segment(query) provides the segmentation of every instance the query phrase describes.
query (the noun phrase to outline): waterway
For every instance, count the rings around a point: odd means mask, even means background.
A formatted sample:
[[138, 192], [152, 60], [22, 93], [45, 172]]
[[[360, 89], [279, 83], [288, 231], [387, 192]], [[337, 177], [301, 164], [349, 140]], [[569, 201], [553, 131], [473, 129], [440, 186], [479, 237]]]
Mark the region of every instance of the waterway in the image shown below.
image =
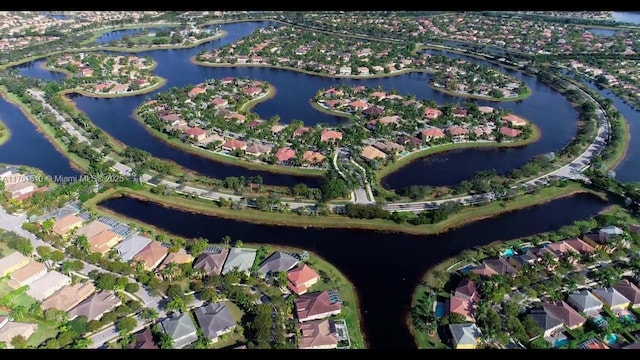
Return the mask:
[[574, 221], [592, 216], [604, 208], [605, 204], [599, 199], [590, 195], [581, 194], [470, 224], [441, 235], [433, 236], [419, 236], [358, 230], [330, 229], [307, 229], [258, 225], [185, 212], [126, 197], [108, 200], [100, 204], [105, 208], [187, 238], [203, 237], [217, 243], [225, 234], [234, 239], [241, 239], [245, 244], [256, 243], [293, 246], [314, 251], [341, 270], [353, 284], [358, 294], [363, 320], [362, 326], [370, 347], [377, 349], [407, 349], [416, 348], [405, 322], [409, 310], [412, 294], [426, 270], [465, 249], [500, 241], [529, 236], [537, 233], [555, 230]]
[[[333, 125], [344, 123], [346, 119], [316, 111], [311, 107], [309, 100], [317, 91], [340, 83], [364, 85], [389, 90], [395, 89], [402, 94], [413, 94], [422, 99], [433, 99], [439, 103], [463, 102], [467, 100], [447, 95], [427, 87], [431, 75], [423, 73], [412, 73], [377, 79], [333, 79], [277, 69], [248, 67], [218, 68], [199, 66], [190, 63], [189, 58], [204, 50], [223, 46], [247, 36], [255, 30], [272, 23], [266, 22], [243, 22], [220, 26], [229, 34], [225, 37], [190, 49], [158, 50], [139, 53], [140, 56], [150, 56], [159, 63], [155, 73], [169, 80], [164, 87], [146, 95], [109, 99], [78, 96], [73, 97], [79, 108], [87, 114], [95, 124], [123, 143], [148, 151], [155, 156], [171, 160], [191, 170], [214, 177], [262, 175], [266, 184], [291, 186], [302, 181], [315, 188], [320, 182], [315, 178], [275, 175], [219, 163], [178, 150], [155, 138], [130, 116], [137, 106], [157, 92], [200, 82], [206, 79], [230, 76], [256, 78], [273, 84], [277, 90], [275, 97], [258, 105], [253, 110], [265, 119], [278, 115], [283, 123], [288, 123], [295, 119], [299, 119], [310, 125], [321, 123]], [[518, 149], [466, 149], [433, 156], [417, 161], [384, 179], [384, 186], [396, 189], [416, 184], [437, 186], [456, 184], [482, 170], [496, 169], [500, 174], [522, 165], [534, 156], [558, 150], [567, 144], [577, 130], [577, 114], [565, 98], [534, 78], [512, 70], [500, 68], [526, 83], [533, 91], [533, 95], [523, 101], [495, 103], [476, 101], [480, 105], [500, 106], [535, 122], [543, 134], [540, 140], [533, 144]], [[54, 75], [38, 66], [46, 60], [40, 60], [18, 68], [23, 75], [52, 80], [59, 79], [60, 75]], [[468, 60], [494, 65], [482, 60], [470, 58]], [[447, 54], [464, 58], [460, 55]]]

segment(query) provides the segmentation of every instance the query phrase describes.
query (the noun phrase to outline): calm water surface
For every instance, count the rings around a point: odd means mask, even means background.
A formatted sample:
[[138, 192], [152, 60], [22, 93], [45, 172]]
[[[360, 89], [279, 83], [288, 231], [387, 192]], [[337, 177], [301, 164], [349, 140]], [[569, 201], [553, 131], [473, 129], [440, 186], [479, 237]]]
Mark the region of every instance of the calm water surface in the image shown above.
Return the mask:
[[594, 215], [606, 205], [598, 198], [582, 194], [470, 224], [441, 235], [419, 236], [356, 230], [332, 229], [307, 229], [258, 225], [184, 212], [129, 198], [111, 199], [100, 204], [105, 208], [187, 238], [202, 237], [218, 243], [223, 236], [228, 235], [233, 239], [240, 239], [245, 243], [260, 243], [293, 246], [314, 251], [340, 269], [352, 282], [358, 294], [363, 317], [363, 328], [371, 348], [409, 349], [415, 347], [412, 337], [408, 331], [405, 321], [411, 301], [412, 293], [427, 269], [465, 249], [490, 243], [498, 240], [502, 241], [554, 230], [574, 221]]

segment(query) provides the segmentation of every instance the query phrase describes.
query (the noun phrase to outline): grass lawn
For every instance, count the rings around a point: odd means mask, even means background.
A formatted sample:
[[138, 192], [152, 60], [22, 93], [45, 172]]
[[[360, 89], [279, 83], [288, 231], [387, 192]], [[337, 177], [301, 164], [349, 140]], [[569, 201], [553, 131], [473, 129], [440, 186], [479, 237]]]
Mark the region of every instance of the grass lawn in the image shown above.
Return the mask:
[[615, 122], [622, 122], [621, 130], [621, 141], [619, 141], [613, 149], [613, 154], [610, 159], [604, 162], [608, 169], [613, 170], [623, 161], [626, 156], [630, 142], [630, 132], [629, 125], [628, 121], [621, 117], [621, 118], [616, 120], [610, 119], [610, 121]]
[[36, 331], [28, 340], [28, 345], [31, 346], [36, 347], [44, 342], [48, 339], [56, 336], [58, 332], [57, 326], [44, 321], [36, 321], [38, 327]]
[[225, 303], [230, 312], [232, 316], [236, 321], [240, 321], [244, 315], [244, 312], [234, 303], [230, 301], [226, 301]]
[[0, 145], [2, 145], [8, 141], [10, 139], [11, 133], [4, 123], [0, 120]]
[[220, 349], [229, 347], [247, 342], [242, 333], [238, 333], [237, 331], [233, 331], [233, 332], [220, 336], [217, 342], [213, 343], [208, 347], [211, 349]]
[[[410, 315], [407, 320], [408, 325], [410, 329], [410, 332], [414, 335], [414, 339], [419, 349], [448, 349], [450, 348], [441, 342], [437, 332], [431, 337], [427, 331], [416, 331], [411, 324], [411, 320]], [[422, 301], [427, 302], [428, 298], [427, 288], [423, 286], [418, 286], [412, 300], [412, 307], [416, 303]]]

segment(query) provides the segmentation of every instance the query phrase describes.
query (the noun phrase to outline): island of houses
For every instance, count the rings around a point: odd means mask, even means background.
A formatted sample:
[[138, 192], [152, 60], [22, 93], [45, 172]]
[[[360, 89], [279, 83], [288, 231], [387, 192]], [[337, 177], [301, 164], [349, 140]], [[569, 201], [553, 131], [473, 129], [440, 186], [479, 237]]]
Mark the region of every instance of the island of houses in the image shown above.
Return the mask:
[[193, 25], [187, 27], [173, 28], [143, 29], [140, 33], [124, 36], [122, 39], [110, 41], [107, 46], [118, 47], [136, 47], [134, 48], [145, 47], [161, 48], [172, 47], [189, 47], [197, 45], [207, 41], [210, 41], [224, 36], [225, 32], [217, 28], [198, 28]]
[[486, 348], [546, 348], [615, 349], [640, 347], [640, 290], [638, 286], [638, 263], [637, 248], [640, 237], [640, 225], [626, 224], [620, 227], [611, 225], [586, 231], [581, 235], [554, 241], [544, 241], [537, 244], [526, 242], [499, 251], [496, 256], [482, 257], [464, 257], [449, 274], [448, 288], [435, 290], [429, 297], [430, 301], [427, 307], [421, 307], [427, 314], [417, 327], [428, 332], [432, 338], [438, 338], [436, 328], [443, 327], [439, 341], [455, 349]]
[[49, 58], [45, 64], [49, 69], [66, 73], [69, 77], [62, 82], [65, 87], [89, 96], [115, 96], [139, 94], [150, 91], [163, 84], [163, 80], [151, 72], [156, 65], [151, 58], [143, 58], [133, 55], [117, 55], [94, 52], [68, 53], [55, 57]]

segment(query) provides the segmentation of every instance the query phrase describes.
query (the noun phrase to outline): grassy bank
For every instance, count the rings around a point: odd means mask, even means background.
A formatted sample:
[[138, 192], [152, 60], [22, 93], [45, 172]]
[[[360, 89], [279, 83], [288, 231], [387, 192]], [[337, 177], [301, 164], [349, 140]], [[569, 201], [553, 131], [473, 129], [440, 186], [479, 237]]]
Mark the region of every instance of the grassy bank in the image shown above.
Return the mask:
[[146, 24], [142, 24], [137, 24], [121, 25], [116, 27], [110, 28], [106, 28], [99, 29], [93, 32], [92, 36], [88, 39], [82, 42], [83, 46], [92, 43], [93, 43], [101, 36], [109, 32], [124, 30], [139, 29], [161, 27], [165, 27], [169, 28], [176, 27], [180, 26], [180, 23], [150, 23]]
[[104, 93], [98, 93], [85, 90], [78, 88], [64, 90], [59, 93], [63, 95], [73, 93], [77, 93], [84, 96], [88, 97], [97, 98], [113, 98], [126, 97], [146, 94], [154, 91], [162, 87], [166, 84], [167, 80], [164, 78], [158, 76], [154, 76], [157, 78], [158, 82], [151, 86], [134, 91], [123, 93], [118, 94]]
[[154, 203], [164, 207], [240, 221], [258, 224], [310, 228], [335, 228], [358, 229], [424, 235], [441, 233], [474, 221], [492, 217], [509, 212], [544, 203], [560, 198], [583, 192], [589, 192], [602, 197], [600, 193], [584, 188], [579, 183], [570, 183], [565, 187], [552, 187], [544, 188], [535, 194], [524, 195], [506, 202], [502, 201], [492, 203], [484, 206], [467, 208], [458, 213], [450, 215], [447, 220], [435, 224], [419, 225], [398, 224], [390, 220], [374, 219], [355, 219], [337, 215], [323, 216], [307, 216], [295, 214], [276, 214], [253, 209], [237, 210], [222, 208], [210, 201], [188, 198], [181, 196], [166, 196], [154, 194], [147, 191], [139, 191], [126, 188], [112, 189], [100, 194], [89, 200], [85, 204], [90, 207], [99, 207], [99, 203], [107, 199], [126, 196]]
[[[269, 164], [242, 159], [232, 156], [223, 155], [212, 151], [193, 146], [177, 138], [172, 138], [167, 134], [157, 130], [145, 124], [143, 119], [138, 114], [138, 107], [132, 115], [150, 134], [174, 147], [183, 151], [209, 159], [218, 162], [243, 167], [249, 169], [263, 171], [272, 173], [302, 176], [314, 176], [318, 177], [323, 176], [325, 170], [315, 169], [310, 169]], [[259, 99], [253, 99], [254, 103], [249, 106], [249, 109], [258, 103], [266, 100], [271, 97], [269, 95]], [[275, 93], [275, 88], [272, 89]]]
[[[621, 122], [621, 141], [619, 141], [613, 149], [613, 154], [611, 158], [603, 162], [609, 170], [613, 170], [617, 167], [623, 162], [627, 155], [628, 150], [630, 145], [631, 135], [630, 133], [629, 122], [621, 116], [619, 119], [609, 119], [609, 121], [617, 121]], [[609, 143], [607, 146], [611, 146]]]
[[1, 119], [0, 120], [0, 146], [7, 142], [10, 138], [11, 137], [11, 133], [8, 127], [3, 123]]
[[542, 134], [539, 128], [534, 123], [529, 122], [532, 126], [532, 134], [526, 139], [509, 142], [477, 142], [455, 143], [449, 143], [441, 145], [437, 145], [432, 147], [414, 152], [397, 160], [394, 162], [383, 167], [376, 171], [376, 178], [380, 181], [386, 176], [410, 164], [414, 161], [423, 157], [449, 151], [471, 148], [490, 148], [517, 147], [526, 146], [539, 140]]
[[68, 147], [59, 139], [55, 137], [55, 131], [53, 127], [45, 123], [32, 114], [29, 108], [24, 104], [20, 100], [16, 95], [8, 92], [6, 86], [0, 86], [0, 95], [6, 99], [6, 100], [19, 108], [28, 120], [34, 124], [38, 132], [42, 133], [52, 144], [56, 150], [68, 158], [72, 167], [80, 171], [83, 171], [89, 168], [89, 164], [88, 160], [82, 158], [75, 154], [68, 151]]

